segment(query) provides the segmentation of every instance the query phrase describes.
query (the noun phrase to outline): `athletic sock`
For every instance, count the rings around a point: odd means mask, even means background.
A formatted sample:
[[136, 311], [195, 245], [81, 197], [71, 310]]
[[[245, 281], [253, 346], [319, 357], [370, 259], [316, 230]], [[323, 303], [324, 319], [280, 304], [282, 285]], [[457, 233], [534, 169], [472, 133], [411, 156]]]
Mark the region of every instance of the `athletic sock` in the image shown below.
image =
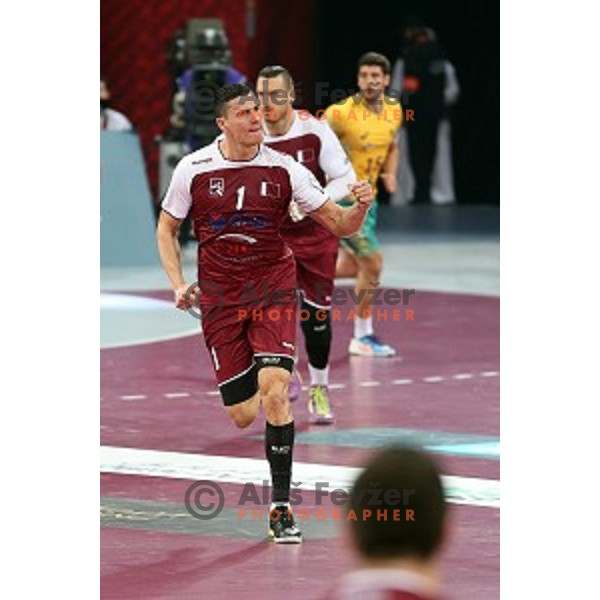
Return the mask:
[[354, 337], [359, 339], [365, 336], [372, 335], [374, 334], [372, 316], [370, 316], [365, 319], [358, 316], [354, 322]]
[[331, 318], [330, 310], [319, 309], [310, 304], [303, 302], [302, 307], [309, 315], [307, 319], [301, 319], [301, 326], [305, 339], [307, 353], [310, 365], [318, 369], [323, 369], [327, 367], [331, 346], [332, 335]]
[[272, 483], [272, 487], [271, 502], [280, 504], [289, 502], [294, 436], [294, 421], [287, 424], [279, 426], [266, 423], [266, 433], [265, 437], [266, 455], [270, 466]]
[[329, 365], [322, 369], [318, 369], [309, 364], [308, 366], [310, 377], [310, 382], [311, 386], [319, 385], [322, 386], [327, 386], [329, 383]]

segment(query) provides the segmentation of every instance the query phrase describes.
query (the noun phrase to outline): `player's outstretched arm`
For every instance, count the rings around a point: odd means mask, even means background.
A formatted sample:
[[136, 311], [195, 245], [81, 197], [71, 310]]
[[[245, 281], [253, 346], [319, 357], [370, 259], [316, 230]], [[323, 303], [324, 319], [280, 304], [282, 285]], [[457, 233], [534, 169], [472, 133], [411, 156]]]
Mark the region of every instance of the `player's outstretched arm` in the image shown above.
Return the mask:
[[309, 213], [309, 216], [327, 228], [333, 233], [339, 237], [345, 237], [353, 235], [360, 230], [364, 221], [367, 212], [374, 198], [372, 187], [367, 181], [360, 181], [348, 186], [351, 194], [355, 197], [356, 201], [352, 206], [344, 208], [328, 200], [319, 208]]
[[168, 277], [174, 292], [176, 307], [182, 309], [189, 308], [195, 300], [194, 294], [186, 294], [189, 287], [184, 278], [181, 267], [180, 250], [177, 234], [182, 220], [176, 219], [163, 210], [160, 214], [157, 229], [157, 239], [158, 249], [162, 265]]

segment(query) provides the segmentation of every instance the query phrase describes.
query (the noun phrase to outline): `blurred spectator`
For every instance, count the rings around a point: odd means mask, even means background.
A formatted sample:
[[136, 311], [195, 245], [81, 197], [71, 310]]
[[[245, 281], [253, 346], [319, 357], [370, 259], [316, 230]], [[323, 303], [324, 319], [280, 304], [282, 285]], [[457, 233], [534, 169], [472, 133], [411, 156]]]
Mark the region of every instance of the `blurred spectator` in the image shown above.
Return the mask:
[[[175, 37], [181, 39], [181, 47], [185, 49], [185, 69], [177, 73], [176, 82], [177, 90], [173, 98], [169, 132], [167, 136], [168, 140], [184, 142], [191, 152], [210, 143], [221, 133], [216, 124], [215, 101], [217, 91], [225, 85], [246, 82], [246, 77], [231, 66], [232, 56], [225, 30], [216, 24], [210, 25], [198, 19], [193, 19], [187, 24], [195, 34], [190, 36], [184, 36], [183, 32], [178, 32]], [[179, 231], [179, 242], [182, 247], [186, 247], [194, 234], [189, 214], [182, 224]], [[189, 43], [190, 38], [194, 43]]]
[[395, 63], [392, 76], [391, 89], [402, 98], [405, 109], [414, 110], [414, 121], [406, 120], [401, 145], [408, 149], [408, 161], [402, 159], [400, 169], [400, 204], [413, 200], [417, 203], [447, 203], [455, 201], [453, 177], [451, 143], [450, 107], [456, 103], [460, 91], [454, 68], [446, 58], [434, 31], [426, 26], [418, 19], [410, 19], [404, 29], [403, 38], [404, 49], [402, 55]]
[[170, 124], [185, 131], [185, 141], [186, 141], [191, 151], [209, 143], [220, 133], [215, 123], [214, 100], [217, 90], [226, 85], [246, 82], [246, 77], [231, 65], [232, 55], [224, 29], [207, 27], [199, 30], [195, 38], [195, 46], [188, 48], [188, 59], [191, 66], [177, 78], [177, 86], [178, 90], [173, 99], [173, 113]]
[[122, 113], [110, 108], [111, 104], [110, 101], [111, 95], [106, 78], [101, 77], [100, 82], [100, 128], [104, 130], [115, 131], [130, 131], [134, 128], [128, 118]]
[[[440, 597], [440, 550], [446, 534], [447, 509], [439, 470], [432, 458], [420, 451], [404, 447], [391, 447], [378, 452], [368, 463], [351, 490], [347, 509], [349, 515], [353, 510], [357, 519], [346, 519], [352, 545], [358, 554], [362, 568], [345, 576], [333, 597], [337, 600], [433, 600]], [[401, 517], [397, 521], [393, 513]], [[369, 510], [372, 516], [365, 517]]]

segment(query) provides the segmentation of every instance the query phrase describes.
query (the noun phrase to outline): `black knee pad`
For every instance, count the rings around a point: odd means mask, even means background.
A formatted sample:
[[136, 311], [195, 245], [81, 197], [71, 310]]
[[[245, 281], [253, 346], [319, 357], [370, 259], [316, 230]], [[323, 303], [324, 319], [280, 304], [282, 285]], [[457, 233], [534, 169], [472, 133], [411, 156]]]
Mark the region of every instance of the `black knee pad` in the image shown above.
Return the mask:
[[302, 302], [302, 310], [300, 314], [301, 320], [301, 326], [304, 334], [307, 352], [311, 366], [318, 369], [322, 369], [327, 366], [329, 357], [332, 336], [331, 319], [331, 315], [329, 310], [321, 309], [311, 305], [306, 302]]

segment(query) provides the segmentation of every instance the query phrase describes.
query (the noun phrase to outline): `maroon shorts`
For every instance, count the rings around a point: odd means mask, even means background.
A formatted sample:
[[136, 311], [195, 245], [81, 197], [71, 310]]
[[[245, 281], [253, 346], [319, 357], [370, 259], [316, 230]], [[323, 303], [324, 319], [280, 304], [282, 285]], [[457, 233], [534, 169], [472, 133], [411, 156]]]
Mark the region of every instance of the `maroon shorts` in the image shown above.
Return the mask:
[[[211, 357], [218, 385], [225, 405], [230, 406], [247, 400], [253, 396], [258, 389], [257, 377], [260, 368], [269, 366], [280, 367], [292, 372], [294, 363], [297, 313], [297, 301], [287, 301], [283, 303], [267, 305], [225, 306], [213, 318], [209, 311], [202, 310], [203, 314], [202, 324], [206, 346]], [[294, 295], [294, 290], [290, 288], [290, 295]]]
[[282, 230], [282, 236], [292, 251], [296, 260], [297, 286], [307, 302], [319, 308], [329, 309], [331, 305], [331, 296], [333, 292], [339, 239], [325, 228], [308, 217], [296, 224], [297, 230], [289, 226]]

